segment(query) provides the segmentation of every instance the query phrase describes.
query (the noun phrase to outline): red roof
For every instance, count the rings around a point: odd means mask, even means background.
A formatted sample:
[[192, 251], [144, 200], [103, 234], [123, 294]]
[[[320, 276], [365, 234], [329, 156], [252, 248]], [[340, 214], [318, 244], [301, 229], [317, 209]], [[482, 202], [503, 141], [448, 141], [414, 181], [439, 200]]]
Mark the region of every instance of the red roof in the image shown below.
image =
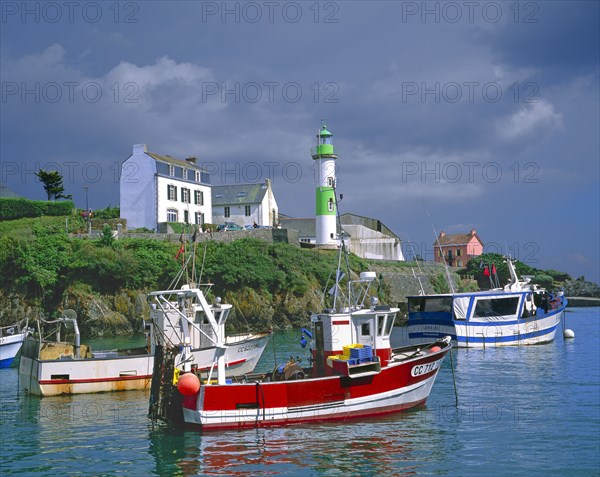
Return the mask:
[[442, 247], [447, 246], [453, 246], [466, 245], [471, 242], [472, 239], [475, 238], [479, 241], [482, 246], [484, 245], [482, 241], [476, 232], [472, 233], [462, 234], [446, 234], [442, 231], [439, 236], [436, 240], [433, 245]]

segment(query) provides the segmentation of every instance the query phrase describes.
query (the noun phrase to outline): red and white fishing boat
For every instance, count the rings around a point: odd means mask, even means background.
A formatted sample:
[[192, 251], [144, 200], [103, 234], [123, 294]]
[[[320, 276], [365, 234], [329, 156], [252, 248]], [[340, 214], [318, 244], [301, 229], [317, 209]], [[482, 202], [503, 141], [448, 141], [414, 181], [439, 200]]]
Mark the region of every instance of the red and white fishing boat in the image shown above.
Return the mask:
[[[343, 274], [338, 272], [335, 286], [331, 290], [333, 307], [311, 315], [311, 330], [302, 330], [311, 340], [310, 366], [304, 368], [298, 360], [292, 359], [269, 372], [226, 379], [225, 342], [219, 338], [213, 368], [207, 375], [196, 372], [187, 357], [191, 351], [184, 340], [173, 346], [168, 343], [159, 344], [154, 372], [149, 414], [152, 419], [179, 421], [200, 426], [204, 430], [250, 428], [349, 419], [399, 412], [425, 403], [444, 358], [451, 348], [450, 337], [425, 345], [394, 349], [390, 345], [390, 335], [399, 309], [379, 305], [376, 298], [370, 298], [370, 306], [365, 306], [371, 284], [376, 278], [375, 273], [363, 272], [357, 279], [348, 281], [347, 293], [341, 293]], [[205, 304], [205, 318], [213, 327], [215, 336], [222, 336], [229, 305], [217, 304], [210, 308]], [[181, 317], [187, 316], [186, 301], [194, 299], [198, 291], [190, 289], [179, 297]], [[342, 237], [340, 253], [346, 251]], [[184, 350], [179, 354], [180, 345]]]

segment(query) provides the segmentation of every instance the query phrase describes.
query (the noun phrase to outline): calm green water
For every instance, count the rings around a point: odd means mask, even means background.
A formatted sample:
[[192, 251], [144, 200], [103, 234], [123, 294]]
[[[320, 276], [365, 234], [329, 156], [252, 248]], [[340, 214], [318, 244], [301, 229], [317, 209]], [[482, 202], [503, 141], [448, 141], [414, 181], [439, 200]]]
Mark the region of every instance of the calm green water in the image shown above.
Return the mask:
[[[600, 476], [600, 308], [571, 309], [567, 315], [567, 326], [575, 331], [576, 340], [565, 341], [560, 334], [554, 343], [539, 346], [455, 351], [454, 360], [459, 402], [456, 408], [449, 358], [445, 361], [426, 408], [386, 418], [342, 424], [315, 425], [286, 428], [201, 434], [193, 431], [175, 431], [161, 426], [153, 427], [146, 417], [148, 394], [141, 392], [38, 398], [19, 395], [17, 391], [17, 369], [0, 370], [0, 475], [41, 476], [180, 476], [207, 475], [410, 476]], [[293, 355], [306, 356], [298, 344], [298, 332], [276, 334], [277, 362]], [[273, 348], [269, 345], [259, 366], [271, 370], [275, 361]], [[111, 343], [97, 343], [96, 347], [111, 347]]]

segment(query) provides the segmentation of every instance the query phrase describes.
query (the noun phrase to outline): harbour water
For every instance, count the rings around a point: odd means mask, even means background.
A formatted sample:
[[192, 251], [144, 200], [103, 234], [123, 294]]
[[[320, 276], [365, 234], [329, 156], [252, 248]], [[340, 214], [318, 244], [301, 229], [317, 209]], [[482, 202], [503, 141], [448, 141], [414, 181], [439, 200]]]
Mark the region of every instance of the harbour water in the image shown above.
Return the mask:
[[[18, 376], [16, 367], [0, 371], [0, 475], [41, 476], [192, 476], [196, 475], [243, 476], [350, 476], [499, 476], [516, 475], [537, 476], [600, 476], [600, 308], [574, 308], [567, 311], [567, 327], [575, 330], [575, 340], [564, 340], [560, 331], [553, 343], [538, 346], [494, 348], [483, 350], [453, 350], [458, 399], [456, 403], [450, 359], [445, 361], [426, 406], [421, 409], [383, 418], [342, 423], [202, 434], [153, 425], [146, 419], [148, 392], [132, 392], [40, 398], [18, 394]], [[307, 351], [299, 348], [299, 332], [276, 333], [259, 364], [260, 369], [272, 369], [276, 361], [284, 361], [290, 354], [307, 357]]]

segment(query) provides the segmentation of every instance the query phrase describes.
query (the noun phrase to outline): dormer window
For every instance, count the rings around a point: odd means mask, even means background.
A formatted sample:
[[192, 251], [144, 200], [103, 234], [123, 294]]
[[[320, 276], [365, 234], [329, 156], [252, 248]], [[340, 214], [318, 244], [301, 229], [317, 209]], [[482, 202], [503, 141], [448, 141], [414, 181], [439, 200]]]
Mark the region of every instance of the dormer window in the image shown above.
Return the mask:
[[199, 171], [195, 171], [195, 181], [197, 182], [201, 182], [201, 175]]
[[169, 177], [170, 176], [175, 176], [175, 167], [173, 165], [169, 165], [168, 168]]

